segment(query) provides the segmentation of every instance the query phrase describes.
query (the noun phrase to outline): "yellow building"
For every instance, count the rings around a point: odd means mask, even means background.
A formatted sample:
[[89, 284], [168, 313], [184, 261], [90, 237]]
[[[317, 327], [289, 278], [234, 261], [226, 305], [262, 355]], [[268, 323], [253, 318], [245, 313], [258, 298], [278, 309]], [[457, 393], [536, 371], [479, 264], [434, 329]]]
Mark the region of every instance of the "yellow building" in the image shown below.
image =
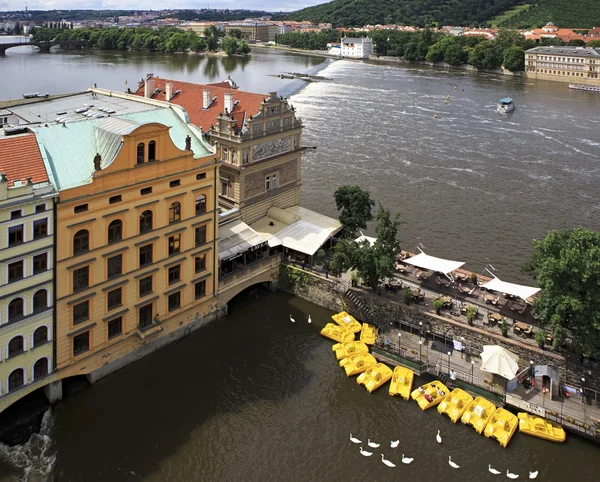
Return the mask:
[[[266, 42], [270, 40], [274, 40], [275, 30], [273, 29], [270, 30], [270, 25], [265, 23], [229, 23], [225, 25], [225, 30], [228, 32], [232, 30], [239, 30], [241, 33], [243, 38], [252, 41], [257, 41]], [[270, 39], [270, 32], [272, 37]]]
[[538, 47], [530, 49], [525, 52], [525, 74], [529, 77], [573, 83], [600, 86], [600, 49], [562, 46], [551, 46], [547, 47]]

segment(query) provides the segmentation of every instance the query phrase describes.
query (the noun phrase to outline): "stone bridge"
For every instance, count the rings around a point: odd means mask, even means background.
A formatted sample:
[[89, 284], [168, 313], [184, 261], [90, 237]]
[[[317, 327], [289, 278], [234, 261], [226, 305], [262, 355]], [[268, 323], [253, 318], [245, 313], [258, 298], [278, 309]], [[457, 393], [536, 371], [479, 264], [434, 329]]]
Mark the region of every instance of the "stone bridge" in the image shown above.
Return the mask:
[[50, 52], [51, 47], [59, 45], [65, 47], [70, 47], [89, 48], [89, 41], [83, 40], [73, 41], [75, 40], [65, 40], [61, 41], [33, 42], [22, 42], [4, 43], [0, 43], [0, 55], [5, 55], [6, 50], [14, 47], [25, 46], [34, 46], [38, 48], [39, 52], [48, 53]]

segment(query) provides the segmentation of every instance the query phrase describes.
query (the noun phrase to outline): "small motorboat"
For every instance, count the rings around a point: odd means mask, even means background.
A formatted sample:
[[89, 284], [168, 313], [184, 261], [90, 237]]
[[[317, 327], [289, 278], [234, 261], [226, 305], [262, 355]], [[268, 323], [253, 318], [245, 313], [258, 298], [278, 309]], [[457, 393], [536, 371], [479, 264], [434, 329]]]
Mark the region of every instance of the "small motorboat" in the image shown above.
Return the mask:
[[519, 421], [519, 431], [532, 436], [559, 443], [565, 442], [566, 438], [566, 433], [562, 426], [554, 422], [549, 421], [542, 418], [534, 416], [528, 413], [520, 412], [517, 414]]
[[341, 312], [331, 317], [336, 323], [344, 328], [356, 333], [360, 332], [362, 327], [360, 323], [353, 317], [346, 312]]
[[437, 380], [415, 389], [411, 394], [411, 398], [416, 401], [422, 410], [425, 410], [437, 405], [443, 401], [445, 397], [450, 391], [444, 384]]
[[473, 426], [478, 433], [482, 433], [497, 408], [493, 403], [482, 397], [476, 397], [467, 408], [461, 418], [462, 423]]
[[438, 412], [444, 414], [448, 415], [453, 423], [456, 423], [461, 417], [473, 400], [473, 397], [463, 390], [459, 388], [455, 388], [451, 393], [447, 395], [443, 401], [437, 407]]
[[398, 366], [395, 367], [389, 389], [389, 394], [393, 396], [398, 395], [402, 396], [405, 400], [409, 400], [414, 377], [414, 373], [409, 368]]
[[320, 334], [335, 341], [339, 343], [349, 342], [354, 341], [355, 335], [353, 332], [333, 323], [327, 323], [325, 327], [321, 330]]
[[366, 323], [362, 323], [362, 329], [360, 335], [360, 340], [365, 343], [369, 345], [374, 345], [377, 337], [377, 328], [373, 325]]
[[512, 98], [510, 98], [506, 97], [499, 100], [497, 105], [496, 112], [503, 114], [509, 113], [515, 109], [514, 102]]
[[347, 376], [352, 376], [357, 375], [363, 372], [369, 368], [377, 364], [377, 360], [369, 353], [361, 353], [342, 359], [339, 363], [341, 367], [345, 370]]
[[364, 385], [368, 392], [371, 393], [380, 387], [392, 378], [392, 370], [386, 365], [382, 363], [377, 363], [359, 375], [357, 379], [357, 383]]
[[336, 355], [336, 359], [340, 360], [356, 354], [367, 353], [369, 352], [369, 348], [364, 342], [360, 341], [352, 341], [350, 342], [333, 344], [332, 351], [334, 351]]
[[487, 438], [491, 437], [497, 440], [503, 447], [507, 446], [515, 431], [519, 423], [518, 418], [513, 414], [507, 410], [499, 407], [494, 413], [485, 428], [484, 434]]

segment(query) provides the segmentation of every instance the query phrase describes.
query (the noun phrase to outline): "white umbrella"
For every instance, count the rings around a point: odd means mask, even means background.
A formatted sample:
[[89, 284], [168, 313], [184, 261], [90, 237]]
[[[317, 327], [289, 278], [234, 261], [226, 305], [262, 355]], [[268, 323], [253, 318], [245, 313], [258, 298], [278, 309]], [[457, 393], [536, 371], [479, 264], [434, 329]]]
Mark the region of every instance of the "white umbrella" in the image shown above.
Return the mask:
[[486, 345], [481, 355], [482, 363], [481, 370], [499, 375], [505, 378], [510, 379], [514, 378], [519, 369], [518, 364], [518, 355], [515, 354], [497, 345], [492, 346]]

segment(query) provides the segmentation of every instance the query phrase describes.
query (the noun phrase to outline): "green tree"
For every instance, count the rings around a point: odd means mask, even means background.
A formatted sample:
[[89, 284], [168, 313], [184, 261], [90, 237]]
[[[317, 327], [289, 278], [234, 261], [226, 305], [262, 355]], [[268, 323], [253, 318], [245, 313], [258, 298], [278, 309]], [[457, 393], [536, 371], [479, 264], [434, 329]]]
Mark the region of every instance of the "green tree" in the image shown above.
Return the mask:
[[354, 239], [359, 229], [366, 229], [368, 221], [372, 221], [372, 208], [375, 204], [368, 191], [362, 190], [359, 186], [351, 185], [340, 186], [335, 192], [334, 196], [336, 207], [339, 212], [339, 220], [342, 225], [342, 237]]
[[239, 46], [238, 50], [239, 54], [244, 55], [246, 55], [250, 53], [251, 51], [250, 47], [246, 41], [245, 40], [241, 40], [238, 44]]
[[588, 42], [587, 46], [593, 48], [600, 48], [600, 40], [593, 40], [589, 42]]
[[575, 344], [585, 356], [598, 356], [600, 352], [600, 233], [579, 227], [571, 230], [559, 231], [550, 231], [543, 240], [533, 240], [534, 252], [526, 264], [522, 267], [522, 271], [532, 275], [542, 290], [534, 299], [534, 309], [542, 321], [550, 325], [557, 341], [563, 338], [570, 331], [573, 335]]
[[444, 62], [454, 65], [464, 63], [466, 63], [467, 55], [462, 46], [458, 45], [460, 44], [453, 43], [446, 48], [444, 55]]
[[228, 56], [234, 55], [238, 53], [238, 41], [233, 37], [226, 37], [222, 40], [222, 44], [221, 46], [224, 52], [226, 52]]
[[226, 32], [226, 36], [232, 37], [237, 39], [241, 39], [242, 37], [242, 31], [239, 29], [232, 29]]
[[504, 52], [504, 57], [503, 64], [505, 68], [511, 71], [520, 71], [524, 70], [525, 64], [524, 60], [525, 60], [523, 47], [514, 45], [507, 48]]
[[502, 59], [498, 54], [493, 41], [486, 40], [478, 44], [469, 52], [468, 63], [479, 69], [494, 69], [499, 68], [502, 63]]

